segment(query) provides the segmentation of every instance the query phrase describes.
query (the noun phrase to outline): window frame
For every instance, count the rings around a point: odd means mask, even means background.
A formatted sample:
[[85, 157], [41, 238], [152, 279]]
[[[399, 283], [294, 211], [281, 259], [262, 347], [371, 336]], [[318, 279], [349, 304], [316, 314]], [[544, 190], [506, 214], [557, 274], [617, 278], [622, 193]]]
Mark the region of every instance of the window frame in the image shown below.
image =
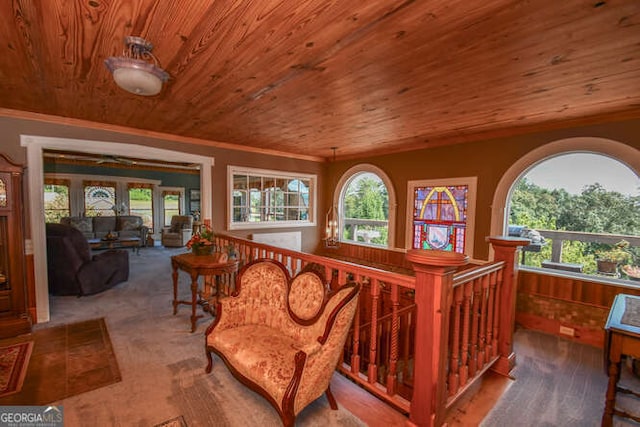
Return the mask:
[[[46, 202], [44, 202], [44, 209], [45, 219], [47, 211], [55, 211], [57, 212], [66, 211], [67, 215], [57, 215], [61, 218], [71, 215], [71, 184], [70, 180], [66, 179], [60, 179], [48, 178], [44, 180], [43, 190], [45, 190], [47, 185], [65, 187], [67, 188], [67, 205], [66, 209], [48, 209], [46, 206]], [[46, 190], [42, 192], [46, 194]]]
[[166, 227], [170, 226], [170, 223], [165, 223], [167, 211], [165, 204], [165, 197], [170, 194], [178, 196], [178, 215], [184, 215], [186, 202], [185, 199], [185, 187], [170, 187], [158, 186], [159, 202], [161, 204], [160, 213], [160, 218], [162, 222], [160, 229]]
[[[301, 173], [286, 171], [280, 171], [228, 165], [227, 170], [227, 230], [262, 229], [292, 227], [303, 227], [316, 226], [317, 222], [316, 208], [317, 206], [317, 174], [311, 174]], [[244, 175], [270, 179], [302, 179], [310, 181], [309, 190], [309, 207], [308, 205], [309, 218], [305, 220], [278, 220], [251, 222], [247, 221], [234, 221], [233, 210], [234, 175]]]
[[150, 210], [151, 225], [143, 224], [148, 226], [149, 230], [149, 233], [155, 233], [155, 231], [160, 229], [163, 227], [157, 227], [155, 219], [157, 209], [154, 200], [154, 187], [152, 184], [136, 182], [128, 182], [126, 192], [127, 190], [128, 209], [128, 214], [142, 217], [144, 220], [144, 216], [138, 213], [140, 210], [133, 211], [132, 209], [131, 190], [135, 189], [139, 189], [148, 190], [150, 193], [150, 209], [145, 209], [144, 211]]
[[388, 238], [386, 249], [395, 249], [396, 214], [397, 208], [397, 202], [395, 188], [392, 182], [384, 171], [375, 165], [366, 163], [362, 163], [354, 166], [345, 171], [341, 177], [334, 191], [333, 200], [333, 206], [336, 207], [338, 214], [339, 241], [347, 244], [364, 246], [368, 247], [385, 248], [384, 245], [353, 241], [345, 241], [341, 237], [344, 221], [344, 209], [343, 202], [347, 187], [355, 176], [361, 173], [371, 173], [376, 175], [386, 186], [388, 198], [388, 222], [387, 226]]
[[465, 244], [464, 254], [473, 259], [473, 255], [475, 242], [475, 224], [477, 191], [477, 176], [465, 177], [436, 179], [414, 180], [407, 181], [407, 199], [405, 233], [405, 248], [410, 251], [413, 247], [413, 211], [415, 203], [414, 195], [416, 187], [440, 187], [468, 185], [467, 200], [467, 214]]

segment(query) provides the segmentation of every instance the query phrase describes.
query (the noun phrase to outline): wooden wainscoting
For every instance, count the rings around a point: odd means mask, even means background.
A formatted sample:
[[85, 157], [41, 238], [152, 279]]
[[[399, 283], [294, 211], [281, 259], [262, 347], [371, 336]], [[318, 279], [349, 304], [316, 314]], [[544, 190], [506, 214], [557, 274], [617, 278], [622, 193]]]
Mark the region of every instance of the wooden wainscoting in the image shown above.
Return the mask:
[[[604, 341], [604, 328], [610, 307], [616, 295], [621, 293], [640, 295], [640, 287], [626, 286], [616, 283], [602, 283], [579, 277], [571, 277], [530, 270], [519, 270], [517, 302], [516, 322], [524, 327], [562, 336], [580, 342], [602, 348]], [[575, 332], [571, 335], [559, 333], [561, 326], [566, 333], [571, 329]]]

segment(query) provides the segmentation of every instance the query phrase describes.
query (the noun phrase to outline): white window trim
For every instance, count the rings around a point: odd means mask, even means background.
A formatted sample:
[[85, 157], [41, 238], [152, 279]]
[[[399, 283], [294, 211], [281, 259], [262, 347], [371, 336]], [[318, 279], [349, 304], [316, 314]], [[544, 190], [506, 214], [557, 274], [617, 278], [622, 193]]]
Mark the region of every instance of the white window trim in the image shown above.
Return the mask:
[[58, 173], [45, 173], [44, 178], [67, 179], [70, 183], [69, 193], [70, 201], [70, 216], [79, 216], [85, 211], [84, 198], [84, 181], [104, 181], [116, 183], [116, 200], [123, 202], [130, 208], [130, 204], [127, 183], [141, 183], [153, 185], [153, 194], [155, 194], [157, 187], [162, 181], [149, 179], [115, 176], [93, 175], [80, 174]]
[[[556, 155], [565, 154], [569, 152], [578, 152], [598, 154], [610, 157], [626, 165], [640, 177], [640, 150], [620, 142], [610, 139], [594, 137], [572, 137], [551, 142], [533, 150], [521, 157], [504, 173], [497, 186], [494, 195], [491, 208], [491, 221], [490, 236], [507, 235], [508, 223], [508, 208], [507, 204], [516, 182], [529, 171], [528, 170], [540, 162]], [[493, 249], [490, 245], [489, 259], [493, 259]]]
[[[316, 225], [316, 213], [317, 175], [283, 171], [252, 168], [228, 165], [227, 170], [227, 230], [262, 229], [292, 227], [307, 227]], [[290, 221], [256, 222], [233, 222], [233, 178], [234, 174], [247, 174], [256, 176], [277, 178], [282, 179], [304, 179], [309, 180], [311, 184], [309, 190], [309, 220]]]
[[183, 216], [186, 211], [185, 191], [185, 187], [179, 187], [157, 186], [157, 193], [158, 205], [160, 206], [159, 215], [158, 213], [160, 224], [163, 224], [158, 228], [161, 229], [165, 226], [164, 223], [164, 214], [165, 208], [164, 203], [164, 199], [161, 194], [165, 191], [174, 191], [180, 193], [179, 200], [179, 210]]
[[[387, 249], [395, 248], [396, 215], [397, 209], [397, 202], [395, 190], [392, 182], [384, 171], [375, 165], [363, 163], [354, 166], [345, 171], [338, 182], [333, 194], [333, 207], [337, 208], [340, 223], [338, 228], [342, 231], [342, 221], [344, 209], [343, 201], [347, 185], [354, 176], [361, 173], [371, 173], [376, 175], [382, 180], [386, 187], [389, 200], [388, 225], [388, 236]], [[345, 241], [345, 243], [356, 245], [366, 246], [381, 247], [381, 245], [374, 245], [361, 242], [349, 241]]]
[[475, 225], [476, 209], [477, 187], [477, 177], [469, 177], [449, 178], [408, 181], [407, 192], [407, 211], [405, 245], [407, 249], [411, 249], [413, 240], [413, 219], [414, 199], [413, 195], [416, 187], [454, 186], [461, 185], [468, 185], [468, 200], [466, 230], [467, 228], [465, 249], [464, 253], [473, 259], [473, 255], [475, 240]]
[[43, 150], [47, 149], [68, 150], [89, 153], [99, 153], [120, 156], [129, 156], [161, 160], [171, 159], [180, 162], [196, 163], [200, 165], [200, 185], [202, 197], [202, 213], [204, 218], [211, 218], [212, 178], [211, 173], [215, 158], [164, 149], [133, 144], [28, 135], [20, 135], [20, 142], [22, 147], [26, 147], [28, 168], [26, 177], [28, 186], [29, 208], [31, 239], [25, 242], [26, 253], [32, 252], [34, 260], [36, 307], [38, 323], [50, 321], [45, 228], [43, 190], [44, 180], [43, 175]]

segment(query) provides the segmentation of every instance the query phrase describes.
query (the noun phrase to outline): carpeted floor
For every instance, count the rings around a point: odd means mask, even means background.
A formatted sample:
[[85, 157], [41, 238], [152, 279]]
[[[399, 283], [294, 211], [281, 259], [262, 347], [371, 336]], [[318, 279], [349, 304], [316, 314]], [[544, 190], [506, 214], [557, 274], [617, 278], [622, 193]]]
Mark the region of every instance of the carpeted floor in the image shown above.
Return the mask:
[[33, 341], [26, 341], [5, 346], [0, 348], [0, 398], [17, 393], [22, 389], [24, 378], [25, 378], [33, 346]]
[[[249, 390], [233, 378], [221, 361], [215, 358], [212, 374], [205, 374], [204, 331], [213, 318], [207, 316], [198, 320], [196, 332], [190, 333], [189, 308], [180, 306], [176, 316], [172, 315], [172, 293], [169, 254], [183, 253], [184, 249], [157, 248], [140, 249], [140, 255], [130, 255], [131, 267], [130, 280], [98, 295], [86, 297], [53, 297], [51, 301], [51, 322], [36, 327], [48, 327], [100, 317], [105, 318], [123, 381], [56, 402], [64, 406], [65, 426], [127, 425], [153, 426], [181, 416], [189, 427], [202, 426], [279, 426], [280, 422], [276, 412], [262, 397]], [[298, 415], [297, 426], [359, 426], [363, 424], [346, 410], [331, 411], [324, 395]], [[188, 275], [179, 273], [180, 298], [184, 299], [190, 296]]]

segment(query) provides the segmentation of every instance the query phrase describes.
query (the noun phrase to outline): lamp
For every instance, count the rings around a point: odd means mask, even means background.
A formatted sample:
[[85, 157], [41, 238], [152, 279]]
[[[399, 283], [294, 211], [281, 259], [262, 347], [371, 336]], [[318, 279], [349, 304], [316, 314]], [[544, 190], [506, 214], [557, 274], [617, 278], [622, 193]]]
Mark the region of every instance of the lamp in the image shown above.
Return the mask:
[[121, 57], [110, 57], [105, 60], [105, 65], [113, 75], [115, 81], [118, 86], [127, 91], [134, 94], [146, 96], [151, 96], [156, 95], [161, 91], [163, 83], [168, 80], [169, 74], [159, 67], [158, 59], [151, 52], [153, 45], [141, 37], [129, 36], [125, 38], [126, 49]]
[[[324, 240], [326, 248], [339, 248], [339, 235], [338, 212], [336, 207], [333, 203], [332, 206], [328, 211], [326, 215], [326, 220], [325, 238]], [[337, 147], [330, 147], [333, 151], [333, 160], [335, 163], [335, 156]]]
[[339, 248], [339, 238], [338, 215], [337, 210], [334, 205], [327, 213], [326, 217], [325, 244], [325, 248]]

